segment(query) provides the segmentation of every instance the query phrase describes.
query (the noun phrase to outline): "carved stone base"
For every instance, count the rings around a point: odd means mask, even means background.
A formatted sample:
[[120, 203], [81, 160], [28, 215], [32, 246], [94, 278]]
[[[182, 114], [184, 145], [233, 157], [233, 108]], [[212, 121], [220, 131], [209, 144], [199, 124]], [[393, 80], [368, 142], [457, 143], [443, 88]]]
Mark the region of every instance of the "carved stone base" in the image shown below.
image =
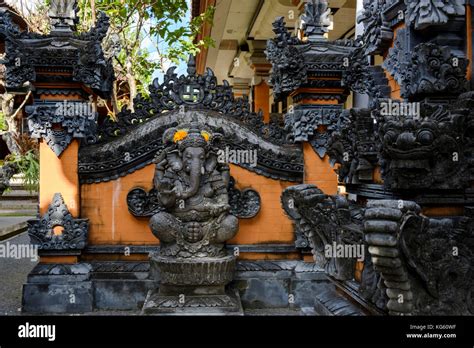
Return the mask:
[[150, 277], [159, 283], [159, 289], [149, 290], [142, 312], [144, 314], [169, 315], [243, 315], [242, 307], [239, 294], [235, 291], [226, 290], [226, 285], [232, 281], [235, 269], [236, 259], [233, 255], [211, 258], [192, 258], [186, 259], [163, 256], [158, 253], [150, 253]]
[[[164, 295], [160, 289], [149, 291], [142, 310], [142, 314], [151, 315], [162, 315], [179, 316], [186, 315], [190, 316], [197, 315], [197, 316], [208, 315], [212, 316], [219, 315], [227, 315], [240, 316], [244, 315], [239, 294], [237, 290], [229, 290], [219, 294], [194, 294], [188, 295], [184, 294]], [[205, 288], [201, 288], [199, 292], [205, 292]], [[210, 289], [212, 293], [214, 289]]]
[[223, 286], [231, 282], [233, 278], [235, 267], [235, 258], [232, 254], [223, 257], [209, 258], [199, 258], [179, 259], [165, 256], [161, 256], [157, 253], [151, 253], [150, 258], [150, 268], [151, 278], [160, 282], [160, 285], [173, 286], [195, 287], [202, 286]]

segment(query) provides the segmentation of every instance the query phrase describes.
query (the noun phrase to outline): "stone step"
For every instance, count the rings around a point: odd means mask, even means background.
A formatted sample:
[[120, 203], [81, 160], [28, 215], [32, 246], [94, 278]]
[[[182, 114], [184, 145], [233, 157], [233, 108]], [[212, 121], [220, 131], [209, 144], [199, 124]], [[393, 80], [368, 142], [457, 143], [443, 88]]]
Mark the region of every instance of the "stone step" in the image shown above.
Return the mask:
[[[13, 191], [29, 191], [26, 187], [26, 185], [22, 183], [14, 183], [10, 182], [10, 189]], [[37, 191], [32, 191], [35, 192], [37, 193]]]
[[30, 193], [29, 191], [23, 190], [20, 190], [16, 191], [12, 191], [4, 192], [0, 197], [0, 201], [7, 201], [12, 200], [19, 201], [23, 200], [28, 201], [33, 201], [37, 202], [38, 200], [38, 194], [36, 193]]
[[32, 218], [35, 218], [37, 215], [37, 209], [21, 210], [14, 210], [4, 209], [0, 209], [0, 220], [1, 218], [1, 217], [5, 217], [24, 216], [28, 216]]
[[38, 201], [22, 201], [9, 200], [5, 201], [0, 201], [0, 210], [14, 210], [12, 211], [21, 210], [36, 210], [38, 205]]

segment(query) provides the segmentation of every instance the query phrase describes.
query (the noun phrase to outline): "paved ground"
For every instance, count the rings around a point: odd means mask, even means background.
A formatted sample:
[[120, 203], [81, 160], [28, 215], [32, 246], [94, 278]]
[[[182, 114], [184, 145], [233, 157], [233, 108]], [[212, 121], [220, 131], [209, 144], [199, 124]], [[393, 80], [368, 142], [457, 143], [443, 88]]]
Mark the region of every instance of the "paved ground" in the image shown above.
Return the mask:
[[21, 216], [19, 217], [0, 217], [0, 230], [11, 225], [15, 225], [26, 221], [30, 219], [32, 219], [33, 218], [29, 216], [27, 217]]
[[[0, 257], [0, 315], [18, 315], [22, 313], [18, 310], [21, 308], [21, 300], [22, 286], [25, 282], [28, 274], [37, 263], [30, 260], [32, 259], [16, 259]], [[1, 242], [0, 243], [6, 246], [8, 244], [29, 244], [29, 238], [26, 232]], [[1, 220], [3, 224], [3, 217]]]

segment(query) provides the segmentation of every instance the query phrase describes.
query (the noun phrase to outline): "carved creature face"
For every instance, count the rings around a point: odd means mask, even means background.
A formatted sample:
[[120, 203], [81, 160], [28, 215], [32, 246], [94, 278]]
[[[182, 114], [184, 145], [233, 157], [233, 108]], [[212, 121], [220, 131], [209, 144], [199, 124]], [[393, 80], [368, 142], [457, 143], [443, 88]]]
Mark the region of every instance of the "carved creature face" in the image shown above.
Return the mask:
[[[393, 188], [427, 188], [439, 183], [446, 182], [446, 178], [456, 179], [455, 173], [460, 170], [459, 165], [462, 161], [462, 152], [455, 136], [455, 125], [448, 117], [441, 120], [434, 120], [426, 118], [415, 118], [397, 119], [393, 118], [380, 126], [379, 135], [382, 141], [382, 156], [385, 163], [384, 171]], [[455, 183], [449, 183], [450, 187]]]
[[395, 156], [401, 159], [423, 159], [430, 155], [436, 145], [436, 140], [439, 136], [437, 126], [434, 122], [420, 122], [413, 119], [409, 119], [404, 121], [391, 121], [384, 125], [382, 129], [383, 142], [386, 150]]

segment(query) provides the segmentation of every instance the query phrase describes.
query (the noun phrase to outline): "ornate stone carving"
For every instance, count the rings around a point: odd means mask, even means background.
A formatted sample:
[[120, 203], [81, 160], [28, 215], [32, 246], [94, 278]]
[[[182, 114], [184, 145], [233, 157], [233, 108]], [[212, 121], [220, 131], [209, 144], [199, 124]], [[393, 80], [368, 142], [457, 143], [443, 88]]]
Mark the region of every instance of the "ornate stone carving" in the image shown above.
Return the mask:
[[367, 94], [370, 98], [370, 103], [372, 107], [378, 98], [388, 98], [391, 93], [391, 89], [389, 85], [383, 69], [379, 66], [370, 66], [366, 52], [366, 45], [360, 45], [348, 56], [348, 61], [349, 63], [343, 74], [343, 85], [358, 93]]
[[4, 191], [10, 188], [10, 180], [18, 171], [18, 167], [16, 164], [12, 163], [8, 163], [1, 166], [0, 167], [0, 196], [3, 195]]
[[[101, 45], [109, 26], [109, 22], [106, 14], [100, 13], [96, 27], [91, 29], [90, 32], [77, 35], [70, 29], [74, 26], [74, 18], [73, 14], [75, 1], [65, 1], [58, 0], [53, 2], [52, 14], [53, 31], [48, 35], [41, 35], [34, 33], [22, 32], [12, 21], [8, 12], [0, 12], [0, 34], [6, 41], [6, 55], [5, 59], [6, 73], [6, 86], [13, 89], [22, 87], [26, 82], [35, 81], [55, 82], [59, 79], [70, 82], [71, 80], [81, 82], [92, 88], [100, 96], [107, 98], [111, 91], [114, 74], [111, 58], [105, 59]], [[64, 75], [65, 71], [72, 74]], [[61, 71], [62, 75], [54, 74]]]
[[270, 79], [270, 83], [277, 98], [281, 98], [286, 94], [295, 90], [307, 81], [307, 70], [303, 57], [296, 46], [301, 44], [298, 39], [292, 36], [290, 32], [286, 29], [286, 24], [283, 17], [278, 17], [273, 24], [273, 30], [276, 35], [275, 39], [268, 40], [266, 51], [265, 51], [267, 58], [272, 64], [272, 71]]
[[[257, 163], [255, 167], [245, 163], [236, 164], [241, 167], [256, 173], [273, 179], [297, 182], [301, 182], [303, 177], [303, 156], [300, 148], [295, 146], [287, 145], [280, 146], [270, 142], [265, 137], [255, 133], [252, 129], [232, 116], [205, 110], [188, 111], [181, 113], [179, 109], [150, 118], [147, 122], [140, 122], [123, 135], [105, 143], [101, 143], [81, 148], [79, 154], [79, 174], [81, 182], [90, 183], [108, 181], [123, 176], [152, 163], [156, 153], [165, 147], [162, 140], [165, 131], [170, 127], [178, 127], [177, 121], [185, 123], [191, 123], [194, 116], [198, 116], [199, 122], [206, 125], [213, 132], [217, 132], [223, 135], [222, 142], [222, 148], [234, 151], [257, 151]], [[274, 123], [265, 125], [271, 128]]]
[[303, 23], [303, 29], [306, 35], [310, 41], [324, 40], [324, 34], [328, 32], [331, 24], [330, 15], [332, 10], [328, 8], [328, 4], [327, 0], [309, 0], [306, 5], [304, 13], [302, 17]]
[[[235, 179], [231, 176], [228, 187], [229, 199], [230, 213], [235, 216], [242, 219], [247, 219], [255, 217], [258, 213], [260, 211], [261, 203], [260, 195], [255, 190], [248, 188], [241, 191], [235, 187]], [[127, 202], [130, 213], [137, 217], [150, 217], [163, 210], [164, 208], [159, 200], [157, 190], [153, 189], [148, 193], [144, 190], [140, 188], [136, 188], [129, 192], [127, 196]]]
[[406, 6], [404, 0], [385, 0], [383, 6], [383, 16], [388, 24], [392, 29], [399, 24], [404, 22], [405, 18]]
[[141, 123], [157, 117], [162, 117], [163, 113], [174, 111], [179, 111], [183, 113], [194, 110], [206, 110], [218, 112], [223, 115], [227, 115], [234, 120], [245, 126], [266, 140], [275, 144], [282, 145], [287, 143], [285, 130], [274, 122], [267, 124], [263, 121], [263, 113], [254, 113], [250, 111], [250, 104], [247, 97], [236, 99], [228, 82], [224, 80], [223, 85], [217, 85], [217, 79], [211, 69], [207, 69], [204, 75], [196, 75], [195, 58], [191, 57], [188, 64], [188, 76], [179, 76], [175, 73], [176, 67], [171, 68], [165, 73], [163, 84], [157, 78], [150, 87], [150, 99], [145, 99], [140, 93], [135, 100], [135, 113], [131, 113], [125, 106], [117, 116], [118, 122], [107, 119], [99, 128], [99, 136], [102, 143], [124, 135], [134, 129]]
[[373, 171], [378, 162], [378, 140], [373, 117], [370, 109], [352, 109], [343, 111], [336, 129], [332, 134], [328, 142], [328, 153], [332, 162], [340, 164], [337, 172], [339, 176], [339, 181], [350, 184], [356, 184], [362, 182], [372, 182], [373, 178]]
[[158, 195], [155, 189], [153, 189], [149, 192], [148, 192], [141, 188], [136, 188], [128, 193], [127, 198], [127, 203], [129, 211], [131, 214], [137, 217], [150, 217], [159, 212], [164, 210], [158, 198]]
[[49, 16], [51, 19], [51, 24], [53, 28], [53, 31], [74, 31], [77, 20], [76, 12], [78, 11], [77, 5], [77, 0], [52, 0], [50, 7]]
[[364, 27], [364, 32], [363, 36], [365, 44], [365, 54], [381, 54], [389, 47], [393, 37], [393, 32], [386, 21], [383, 14], [383, 9], [386, 1], [382, 0], [364, 0], [363, 3], [364, 10], [357, 19], [357, 23], [363, 23]]
[[111, 61], [113, 56], [106, 57], [102, 45], [103, 39], [105, 38], [109, 28], [109, 18], [101, 11], [98, 15], [96, 26], [87, 33], [82, 34], [81, 38], [87, 43], [80, 48], [78, 61], [73, 66], [73, 77], [74, 81], [79, 81], [89, 86], [103, 96], [108, 96], [112, 90], [112, 85], [115, 78], [114, 72]]
[[162, 137], [166, 148], [157, 154], [154, 187], [158, 194], [158, 200], [164, 208], [164, 212], [159, 212], [151, 218], [150, 225], [153, 232], [161, 242], [160, 255], [168, 257], [190, 258], [201, 257], [220, 257], [224, 251], [223, 243], [237, 233], [238, 225], [237, 218], [229, 214], [230, 209], [228, 193], [228, 187], [230, 178], [228, 164], [218, 162], [218, 146], [220, 135], [200, 128], [197, 123], [176, 128], [168, 129]]
[[[295, 143], [309, 141], [317, 154], [322, 158], [325, 156], [327, 147], [327, 142], [333, 132], [336, 128], [342, 110], [341, 106], [308, 106], [302, 107], [296, 106], [293, 111], [285, 116], [285, 125], [286, 129], [290, 135], [290, 137]], [[323, 132], [318, 131], [318, 127], [325, 126], [325, 131]]]
[[26, 111], [28, 115], [28, 125], [31, 138], [39, 139], [43, 138], [58, 157], [64, 151], [74, 138], [83, 139], [85, 143], [95, 143], [96, 139], [95, 134], [97, 113], [93, 112], [89, 104], [85, 102], [75, 102], [71, 101], [66, 103], [44, 103], [26, 107]]
[[366, 255], [366, 246], [363, 239], [363, 223], [364, 209], [351, 202], [347, 201], [343, 196], [330, 196], [326, 195], [314, 185], [300, 185], [287, 188], [282, 195], [282, 205], [288, 215], [295, 223], [295, 232], [302, 233], [305, 239], [309, 242], [317, 267], [324, 269], [331, 276], [341, 281], [355, 279], [355, 263], [358, 257], [354, 254], [350, 257], [346, 255], [328, 254], [328, 250], [345, 249], [359, 252], [360, 260], [364, 259], [364, 269], [359, 290], [360, 295], [367, 300], [372, 302], [380, 308], [385, 308], [386, 298], [383, 287], [380, 283], [381, 276], [374, 272], [370, 255]]
[[229, 197], [230, 213], [238, 218], [247, 219], [255, 217], [259, 213], [261, 206], [261, 200], [260, 196], [258, 192], [250, 188], [240, 190], [235, 187], [235, 180], [232, 176], [229, 182], [228, 191]]
[[468, 62], [466, 58], [456, 55], [449, 46], [442, 46], [432, 43], [421, 43], [412, 48], [409, 47], [409, 43], [407, 37], [408, 33], [406, 29], [399, 29], [394, 47], [389, 50], [389, 54], [387, 58], [384, 62], [383, 67], [394, 77], [401, 87], [401, 95], [405, 98], [419, 98], [427, 96], [455, 96], [467, 91], [467, 83], [466, 74]]
[[88, 219], [79, 219], [73, 218], [60, 193], [56, 193], [53, 198], [52, 202], [48, 208], [48, 212], [39, 219], [28, 220], [28, 233], [32, 244], [37, 245], [40, 250], [63, 251], [84, 249], [87, 243], [88, 228], [89, 226]]
[[383, 201], [369, 201], [365, 215], [365, 236], [375, 269], [381, 275], [386, 287], [386, 293], [389, 298], [387, 305], [390, 314], [395, 315], [413, 314], [418, 315], [472, 315], [474, 311], [471, 292], [474, 284], [472, 269], [474, 258], [471, 250], [474, 237], [473, 230], [472, 209], [467, 207], [467, 216], [460, 219], [430, 219], [420, 214], [421, 208], [413, 202], [381, 200]]
[[411, 0], [405, 0], [405, 4], [407, 5], [407, 23], [416, 29], [419, 30], [425, 29], [433, 25], [442, 25], [448, 23], [449, 18], [455, 16], [465, 16], [465, 0], [419, 0], [415, 1]]
[[[290, 187], [283, 192], [282, 197], [282, 201], [283, 207], [289, 216], [302, 231], [307, 232], [307, 237], [310, 243], [316, 263], [334, 277], [342, 280], [353, 279], [355, 266], [355, 259], [345, 258], [328, 258], [325, 253], [326, 247], [335, 243], [339, 245], [362, 243], [362, 231], [361, 220], [355, 226], [354, 222], [356, 215], [360, 220], [360, 213], [341, 196], [329, 196], [325, 194], [313, 185], [301, 185]], [[308, 224], [311, 228], [303, 226]]]
[[315, 135], [319, 126], [328, 126], [336, 124], [342, 111], [342, 106], [322, 106], [302, 107], [296, 106], [293, 111], [285, 115], [285, 126], [294, 142], [302, 142], [309, 141], [311, 137]]
[[[462, 189], [468, 187], [472, 176], [471, 172], [472, 162], [472, 117], [467, 107], [472, 103], [472, 92], [463, 96], [451, 107], [447, 105], [424, 103], [420, 105], [420, 114], [381, 114], [380, 107], [374, 111], [378, 124], [378, 136], [380, 140], [380, 157], [385, 185], [392, 189]], [[400, 102], [391, 101], [392, 105], [400, 105]]]

